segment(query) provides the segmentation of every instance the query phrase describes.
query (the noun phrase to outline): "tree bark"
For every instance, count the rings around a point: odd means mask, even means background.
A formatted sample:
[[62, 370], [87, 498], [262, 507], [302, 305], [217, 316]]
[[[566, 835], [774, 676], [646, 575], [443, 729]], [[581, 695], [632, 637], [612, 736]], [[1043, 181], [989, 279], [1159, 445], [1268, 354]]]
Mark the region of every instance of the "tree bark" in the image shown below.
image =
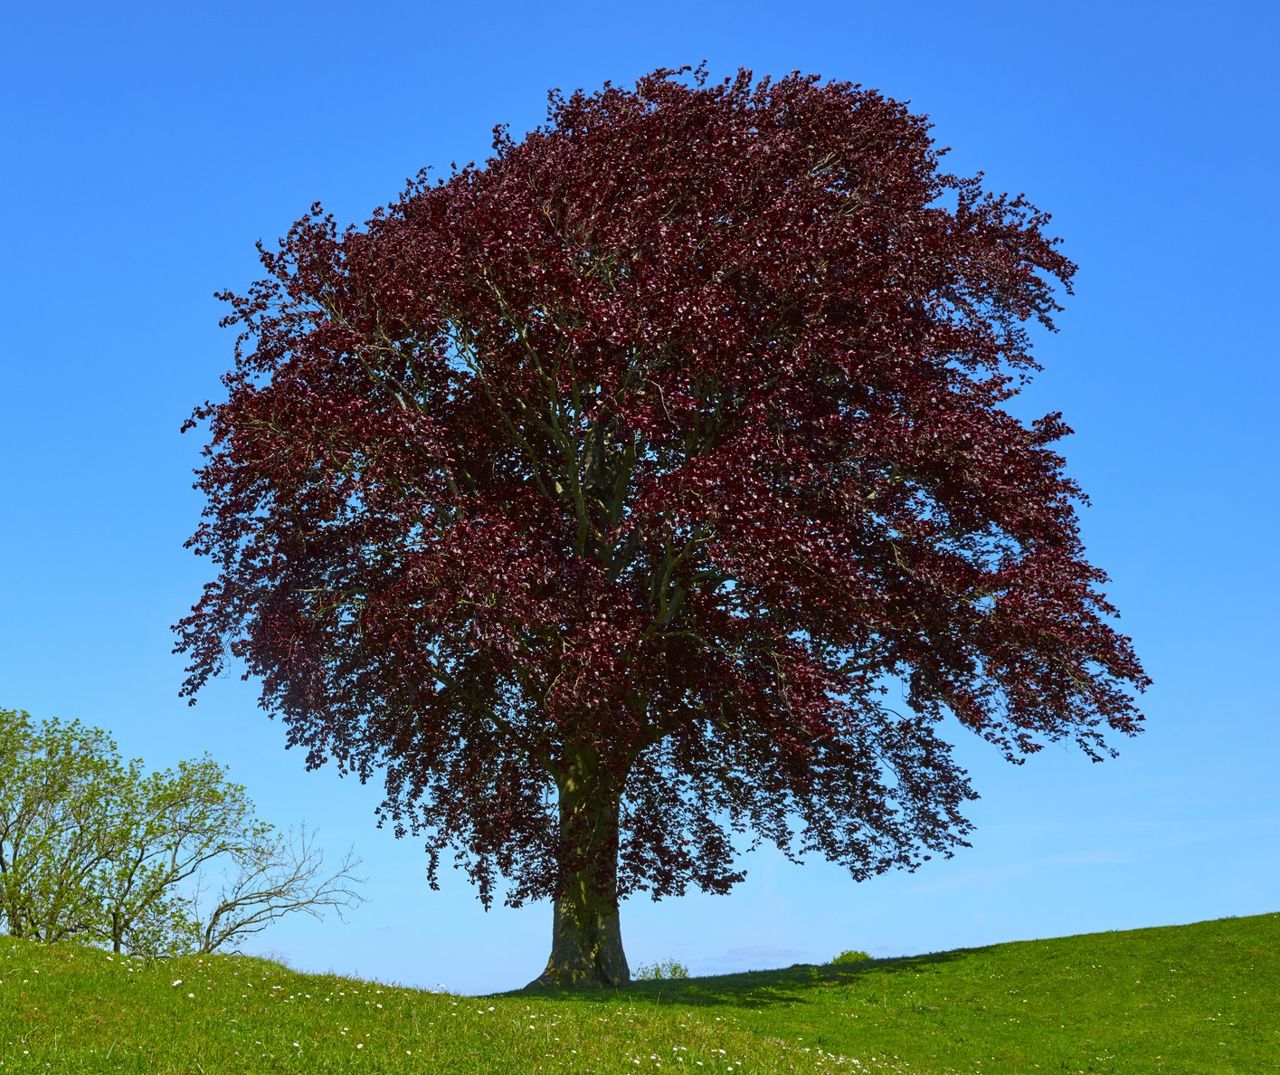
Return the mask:
[[555, 897], [552, 950], [545, 969], [527, 988], [598, 988], [626, 986], [630, 977], [620, 933], [617, 885], [617, 871], [620, 789], [609, 775], [601, 771], [595, 752], [584, 750], [571, 757], [566, 771], [557, 778], [559, 801], [560, 876]]

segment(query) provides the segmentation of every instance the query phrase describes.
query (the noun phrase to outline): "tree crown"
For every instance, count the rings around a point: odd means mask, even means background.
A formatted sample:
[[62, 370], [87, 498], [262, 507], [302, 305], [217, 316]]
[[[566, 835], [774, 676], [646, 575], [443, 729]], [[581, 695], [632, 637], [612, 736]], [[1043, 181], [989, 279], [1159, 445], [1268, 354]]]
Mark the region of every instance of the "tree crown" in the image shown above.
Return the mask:
[[[362, 228], [341, 229], [317, 206], [261, 257], [267, 275], [243, 295], [226, 294], [241, 334], [224, 401], [197, 409], [211, 436], [198, 482], [209, 502], [192, 544], [219, 572], [179, 629], [193, 695], [229, 654], [240, 659], [313, 767], [330, 758], [362, 778], [385, 769], [384, 819], [426, 838], [433, 881], [439, 854], [452, 845], [487, 899], [501, 874], [511, 903], [552, 893], [567, 864], [549, 792], [585, 778], [613, 791], [620, 811], [619, 890], [724, 890], [737, 879], [731, 833], [749, 831], [793, 853], [817, 849], [861, 877], [962, 844], [969, 785], [935, 728], [947, 712], [1015, 759], [1052, 740], [1073, 739], [1094, 759], [1108, 752], [1103, 732], [1134, 733], [1140, 719], [1129, 692], [1147, 681], [1081, 548], [1074, 505], [1082, 496], [1052, 444], [1069, 431], [1057, 413], [1026, 425], [1003, 408], [1034, 364], [1026, 324], [1051, 322], [1074, 271], [1034, 206], [943, 170], [926, 120], [872, 90], [797, 74], [775, 81], [660, 70], [625, 88], [551, 96], [547, 123], [517, 143], [499, 128], [492, 158], [433, 184], [424, 174]], [[887, 704], [886, 683], [905, 682], [903, 713]]]

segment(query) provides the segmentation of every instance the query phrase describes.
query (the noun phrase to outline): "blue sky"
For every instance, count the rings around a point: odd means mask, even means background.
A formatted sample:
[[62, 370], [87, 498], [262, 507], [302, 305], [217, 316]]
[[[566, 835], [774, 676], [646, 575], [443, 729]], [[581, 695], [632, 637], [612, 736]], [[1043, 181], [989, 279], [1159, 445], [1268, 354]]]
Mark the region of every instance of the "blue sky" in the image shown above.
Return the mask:
[[422, 166], [484, 158], [495, 122], [519, 134], [543, 119], [546, 89], [629, 82], [650, 68], [707, 60], [712, 73], [809, 71], [878, 88], [929, 115], [955, 166], [1046, 207], [1081, 271], [1058, 335], [1041, 341], [1042, 373], [1017, 408], [1028, 415], [1061, 408], [1076, 431], [1063, 450], [1094, 504], [1083, 512], [1083, 534], [1151, 676], [1147, 732], [1102, 766], [1054, 747], [1016, 769], [971, 737], [956, 739], [979, 792], [972, 849], [911, 875], [890, 875], [859, 885], [819, 860], [797, 868], [766, 852], [748, 857], [749, 880], [728, 896], [624, 904], [623, 935], [632, 964], [672, 957], [703, 973], [821, 960], [852, 946], [883, 955], [1280, 910], [1277, 645], [1276, 308], [1276, 82], [1265, 72], [1280, 24], [1271, 4], [638, 3], [634, 4], [380, 4], [22, 5], [0, 36], [0, 115], [6, 159], [0, 182], [7, 246], [0, 264], [0, 705], [107, 726], [125, 751], [160, 767], [208, 749], [248, 786], [264, 817], [285, 825], [306, 818], [335, 858], [351, 844], [364, 860], [369, 903], [347, 921], [281, 923], [257, 944], [298, 966], [473, 993], [519, 986], [540, 972], [551, 940], [548, 905], [484, 913], [461, 874], [428, 891], [422, 850], [373, 827], [377, 788], [305, 771], [300, 754], [284, 752], [282, 729], [257, 710], [255, 685], [219, 679], [191, 710], [176, 696], [183, 672], [168, 629], [194, 599], [209, 567], [181, 548], [201, 509], [190, 483], [201, 439], [177, 431], [194, 404], [216, 393], [233, 344], [211, 292], [256, 278], [255, 239], [273, 240], [317, 198], [344, 220], [362, 221]]

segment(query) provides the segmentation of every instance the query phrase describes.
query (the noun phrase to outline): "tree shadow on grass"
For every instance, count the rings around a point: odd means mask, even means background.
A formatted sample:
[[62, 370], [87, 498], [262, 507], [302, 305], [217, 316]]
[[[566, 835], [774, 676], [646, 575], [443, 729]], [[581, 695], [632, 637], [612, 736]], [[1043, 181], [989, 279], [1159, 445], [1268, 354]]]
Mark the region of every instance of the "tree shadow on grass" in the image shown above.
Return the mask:
[[859, 986], [883, 975], [936, 973], [938, 965], [955, 962], [984, 949], [958, 949], [952, 951], [889, 959], [875, 959], [847, 964], [799, 964], [785, 968], [697, 978], [634, 982], [622, 989], [527, 989], [495, 994], [506, 997], [534, 997], [583, 1003], [615, 1004], [621, 1001], [686, 1007], [713, 1006], [759, 1009], [781, 1004], [793, 1005], [812, 1002], [816, 990]]

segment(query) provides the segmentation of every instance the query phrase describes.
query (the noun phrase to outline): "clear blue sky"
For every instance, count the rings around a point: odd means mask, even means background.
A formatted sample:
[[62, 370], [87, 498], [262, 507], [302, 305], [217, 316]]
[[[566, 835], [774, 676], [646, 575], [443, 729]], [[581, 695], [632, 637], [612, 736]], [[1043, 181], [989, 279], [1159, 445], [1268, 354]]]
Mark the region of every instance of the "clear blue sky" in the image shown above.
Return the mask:
[[298, 966], [472, 992], [519, 986], [539, 972], [551, 941], [548, 905], [484, 913], [460, 874], [430, 893], [419, 848], [373, 827], [377, 789], [305, 769], [256, 705], [256, 685], [218, 680], [191, 710], [176, 695], [183, 672], [168, 629], [195, 597], [209, 567], [181, 548], [201, 508], [190, 479], [201, 439], [177, 431], [193, 404], [217, 393], [232, 347], [211, 292], [255, 278], [254, 239], [273, 240], [316, 198], [348, 221], [362, 221], [422, 166], [484, 158], [495, 122], [518, 134], [543, 119], [546, 89], [626, 83], [655, 66], [708, 61], [712, 73], [811, 71], [876, 87], [930, 115], [958, 170], [985, 169], [993, 187], [1024, 192], [1049, 211], [1081, 273], [1059, 335], [1042, 341], [1043, 373], [1018, 409], [1027, 414], [1062, 408], [1077, 434], [1065, 444], [1071, 469], [1094, 499], [1082, 522], [1091, 557], [1114, 576], [1109, 590], [1156, 684], [1147, 697], [1148, 732], [1106, 765], [1054, 748], [1016, 769], [971, 738], [959, 742], [980, 793], [972, 850], [918, 872], [857, 884], [821, 861], [797, 868], [763, 852], [748, 859], [750, 879], [728, 896], [625, 904], [624, 937], [633, 964], [672, 956], [703, 973], [822, 960], [849, 946], [888, 954], [1280, 910], [1277, 529], [1276, 167], [1275, 6], [1260, 3], [647, 3], [17, 5], [7, 13], [0, 48], [5, 253], [0, 270], [0, 705], [107, 726], [126, 751], [160, 767], [208, 749], [248, 786], [265, 818], [313, 823], [334, 856], [353, 844], [365, 861], [370, 902], [348, 921], [284, 923], [260, 941]]

